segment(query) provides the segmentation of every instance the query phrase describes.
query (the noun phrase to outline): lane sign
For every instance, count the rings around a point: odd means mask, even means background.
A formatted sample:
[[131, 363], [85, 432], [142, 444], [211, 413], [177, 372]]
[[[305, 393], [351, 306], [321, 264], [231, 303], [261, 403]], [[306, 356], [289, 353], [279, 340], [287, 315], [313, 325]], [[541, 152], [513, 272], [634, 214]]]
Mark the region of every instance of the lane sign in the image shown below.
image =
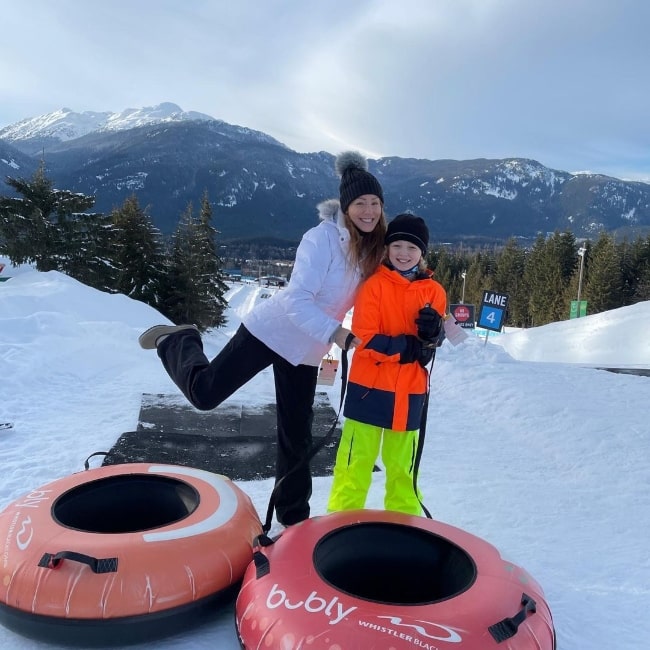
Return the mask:
[[506, 313], [509, 295], [492, 291], [484, 290], [483, 297], [477, 321], [478, 326], [488, 330], [500, 332], [502, 328]]

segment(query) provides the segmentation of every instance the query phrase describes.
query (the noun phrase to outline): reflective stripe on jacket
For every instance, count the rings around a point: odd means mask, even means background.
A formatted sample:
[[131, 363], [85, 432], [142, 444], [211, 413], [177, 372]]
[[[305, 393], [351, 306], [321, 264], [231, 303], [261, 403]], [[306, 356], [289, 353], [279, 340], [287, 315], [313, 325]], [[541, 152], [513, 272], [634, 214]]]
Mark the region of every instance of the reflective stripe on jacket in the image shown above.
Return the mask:
[[416, 320], [419, 310], [428, 304], [443, 317], [447, 306], [446, 292], [438, 282], [429, 277], [410, 281], [383, 264], [361, 287], [355, 303], [352, 321], [352, 332], [363, 341], [355, 350], [351, 362], [344, 412], [345, 416], [366, 423], [398, 431], [418, 430], [426, 391], [426, 372], [417, 361], [405, 364], [399, 364], [400, 353], [405, 349], [405, 334], [417, 334]]

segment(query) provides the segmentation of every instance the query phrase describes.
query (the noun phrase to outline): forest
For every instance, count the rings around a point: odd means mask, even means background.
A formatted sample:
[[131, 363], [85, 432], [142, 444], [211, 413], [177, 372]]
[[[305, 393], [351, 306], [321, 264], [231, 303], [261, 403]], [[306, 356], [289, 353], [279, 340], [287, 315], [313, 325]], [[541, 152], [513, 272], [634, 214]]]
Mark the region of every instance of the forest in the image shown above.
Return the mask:
[[505, 324], [517, 327], [533, 327], [569, 318], [571, 301], [587, 301], [587, 314], [593, 314], [650, 299], [650, 236], [618, 241], [610, 233], [600, 232], [595, 240], [577, 240], [570, 231], [539, 235], [532, 246], [521, 247], [514, 238], [490, 249], [468, 252], [461, 249], [450, 250], [445, 247], [430, 251], [428, 260], [436, 278], [447, 290], [450, 303], [480, 304], [484, 289], [508, 294], [508, 311]]
[[[202, 331], [224, 324], [226, 276], [219, 250], [228, 248], [221, 244], [208, 194], [205, 190], [198, 212], [188, 203], [171, 237], [163, 237], [134, 194], [108, 214], [91, 213], [95, 198], [54, 188], [41, 165], [31, 179], [6, 178], [18, 197], [0, 196], [0, 253], [8, 257], [14, 265], [30, 263], [39, 271], [57, 270], [101, 291], [120, 293], [153, 306], [175, 323], [194, 322]], [[604, 230], [591, 239], [578, 239], [569, 231], [539, 234], [534, 243], [522, 245], [516, 238], [484, 248], [431, 246], [426, 260], [435, 277], [447, 290], [449, 303], [480, 304], [484, 290], [508, 294], [508, 310], [504, 324], [516, 327], [533, 327], [569, 318], [572, 301], [586, 301], [588, 315], [650, 299], [650, 236], [619, 240]], [[267, 260], [259, 260], [254, 263], [260, 269]], [[288, 276], [292, 260], [285, 260]]]
[[217, 231], [212, 224], [212, 210], [207, 193], [203, 195], [198, 215], [190, 202], [180, 217], [175, 231], [170, 238], [163, 237], [133, 194], [108, 215], [88, 212], [96, 202], [93, 197], [54, 188], [42, 165], [30, 180], [10, 178], [6, 182], [20, 195], [16, 197], [0, 196], [0, 252], [9, 258], [13, 265], [32, 264], [37, 271], [60, 271], [91, 287], [107, 292], [123, 294], [152, 306], [175, 323], [195, 323], [201, 331], [225, 324], [226, 302], [224, 296], [227, 288], [218, 251]]

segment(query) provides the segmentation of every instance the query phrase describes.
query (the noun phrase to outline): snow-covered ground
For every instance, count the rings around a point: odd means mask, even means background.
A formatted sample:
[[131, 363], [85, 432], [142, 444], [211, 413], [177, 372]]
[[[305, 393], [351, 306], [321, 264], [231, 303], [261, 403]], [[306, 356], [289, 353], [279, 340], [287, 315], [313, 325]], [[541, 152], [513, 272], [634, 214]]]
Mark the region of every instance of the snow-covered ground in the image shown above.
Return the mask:
[[[601, 314], [487, 338], [471, 337], [455, 348], [446, 342], [438, 353], [434, 367], [426, 443], [419, 477], [424, 501], [435, 518], [464, 529], [493, 543], [505, 558], [525, 568], [543, 587], [554, 617], [560, 650], [640, 650], [650, 640], [650, 620], [640, 607], [650, 595], [650, 427], [646, 421], [650, 378], [606, 372], [585, 366], [650, 367], [649, 302]], [[56, 272], [40, 273], [22, 267], [3, 271], [13, 279], [0, 284], [0, 422], [13, 421], [14, 429], [0, 430], [1, 473], [0, 510], [32, 489], [82, 469], [87, 455], [110, 448], [121, 433], [136, 429], [141, 393], [177, 393], [154, 352], [140, 350], [136, 339], [143, 329], [165, 320], [153, 309], [123, 296], [103, 294]], [[211, 623], [143, 647], [161, 649], [238, 649], [232, 609], [224, 608]], [[207, 355], [214, 355], [234, 332], [242, 315], [275, 289], [235, 284], [229, 292], [229, 325], [205, 337]], [[236, 399], [263, 404], [273, 401], [272, 373], [266, 370], [240, 391]], [[239, 483], [264, 518], [272, 480]], [[0, 626], [0, 647], [19, 650], [52, 647], [20, 636]], [[315, 478], [312, 514], [324, 514], [331, 478]], [[382, 508], [383, 473], [375, 473], [368, 507]], [[340, 384], [328, 388], [333, 405], [338, 405]]]

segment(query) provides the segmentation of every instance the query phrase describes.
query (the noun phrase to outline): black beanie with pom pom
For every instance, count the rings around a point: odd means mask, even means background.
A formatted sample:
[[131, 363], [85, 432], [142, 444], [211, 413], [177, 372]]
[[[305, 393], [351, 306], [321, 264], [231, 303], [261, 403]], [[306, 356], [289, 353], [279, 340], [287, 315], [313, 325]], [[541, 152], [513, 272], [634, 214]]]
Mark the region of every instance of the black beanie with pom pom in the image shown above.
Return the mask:
[[350, 204], [358, 197], [367, 194], [375, 195], [384, 203], [383, 191], [379, 182], [368, 170], [368, 164], [366, 158], [357, 151], [348, 151], [338, 155], [335, 162], [335, 170], [341, 178], [340, 187], [340, 203], [342, 212], [346, 212]]

